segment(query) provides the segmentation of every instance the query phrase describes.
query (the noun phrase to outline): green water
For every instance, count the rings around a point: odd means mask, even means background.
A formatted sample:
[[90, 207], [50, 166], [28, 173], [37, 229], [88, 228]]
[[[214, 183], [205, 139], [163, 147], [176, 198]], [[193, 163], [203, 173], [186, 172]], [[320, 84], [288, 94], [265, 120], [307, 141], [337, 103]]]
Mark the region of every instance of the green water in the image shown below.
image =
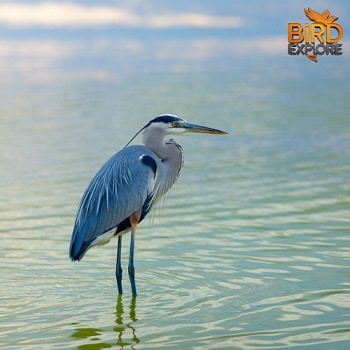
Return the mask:
[[[0, 186], [0, 226], [1, 232], [0, 287], [0, 344], [2, 349], [154, 349], [158, 348], [177, 349], [348, 349], [350, 335], [350, 211], [350, 99], [350, 87], [346, 79], [330, 80], [287, 79], [269, 76], [239, 78], [232, 74], [151, 74], [142, 80], [135, 76], [113, 82], [59, 83], [46, 86], [3, 86], [0, 110]], [[136, 279], [139, 296], [132, 300], [128, 277], [124, 275], [124, 295], [118, 298], [114, 274], [116, 241], [91, 249], [79, 264], [68, 260], [68, 247], [78, 202], [91, 177], [112, 154], [124, 146], [131, 136], [153, 116], [166, 112], [177, 114], [192, 122], [226, 130], [227, 136], [199, 135], [177, 138], [184, 148], [185, 164], [180, 177], [169, 195], [139, 228], [136, 237]], [[126, 272], [129, 238], [124, 236], [123, 265]]]

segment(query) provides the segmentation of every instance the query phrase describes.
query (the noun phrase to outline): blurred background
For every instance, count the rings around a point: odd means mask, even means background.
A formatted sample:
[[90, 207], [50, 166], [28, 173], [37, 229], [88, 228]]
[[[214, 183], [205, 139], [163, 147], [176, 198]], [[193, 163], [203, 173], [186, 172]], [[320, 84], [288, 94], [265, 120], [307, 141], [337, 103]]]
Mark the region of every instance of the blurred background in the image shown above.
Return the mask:
[[[141, 76], [150, 72], [190, 72], [223, 71], [249, 79], [258, 76], [261, 71], [268, 71], [294, 79], [305, 74], [329, 77], [341, 77], [350, 72], [347, 60], [349, 22], [345, 20], [350, 16], [347, 1], [312, 1], [307, 4], [300, 0], [281, 4], [275, 0], [242, 2], [226, 0], [215, 2], [209, 0], [179, 1], [109, 1], [27, 1], [22, 2], [12, 1], [0, 1], [0, 63], [1, 85], [17, 81], [39, 84], [50, 82], [79, 80], [112, 81], [128, 74], [137, 74]], [[330, 8], [331, 13], [339, 17], [338, 23], [344, 27], [343, 55], [332, 59], [324, 56], [322, 69], [316, 65], [305, 63], [302, 57], [288, 57], [287, 52], [287, 22], [309, 22], [303, 11], [306, 6], [320, 10]]]

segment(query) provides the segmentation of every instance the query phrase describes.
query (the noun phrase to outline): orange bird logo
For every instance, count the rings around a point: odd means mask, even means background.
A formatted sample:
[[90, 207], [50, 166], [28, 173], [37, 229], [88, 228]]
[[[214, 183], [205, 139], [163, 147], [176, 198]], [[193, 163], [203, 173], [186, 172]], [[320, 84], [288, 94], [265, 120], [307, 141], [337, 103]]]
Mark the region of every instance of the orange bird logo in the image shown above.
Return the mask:
[[316, 11], [315, 11], [308, 7], [307, 9], [304, 9], [305, 14], [311, 21], [324, 24], [325, 25], [330, 24], [337, 20], [338, 18], [339, 17], [331, 16], [330, 15], [330, 11], [326, 10], [321, 14]]
[[[313, 10], [309, 7], [304, 9], [305, 15], [312, 21], [316, 23], [321, 23], [325, 25], [330, 24], [337, 20], [339, 18], [334, 16], [330, 16], [330, 11], [326, 10], [321, 14], [314, 10]], [[306, 57], [315, 62], [317, 62], [317, 54], [310, 54], [306, 55]]]
[[342, 55], [342, 43], [339, 43], [343, 36], [343, 29], [341, 25], [337, 23], [338, 17], [331, 15], [330, 11], [326, 9], [324, 12], [318, 12], [308, 7], [304, 9], [305, 16], [312, 22], [304, 25], [297, 22], [292, 22], [288, 23], [288, 54], [293, 55], [297, 55], [302, 54], [312, 61], [317, 62], [319, 55]]

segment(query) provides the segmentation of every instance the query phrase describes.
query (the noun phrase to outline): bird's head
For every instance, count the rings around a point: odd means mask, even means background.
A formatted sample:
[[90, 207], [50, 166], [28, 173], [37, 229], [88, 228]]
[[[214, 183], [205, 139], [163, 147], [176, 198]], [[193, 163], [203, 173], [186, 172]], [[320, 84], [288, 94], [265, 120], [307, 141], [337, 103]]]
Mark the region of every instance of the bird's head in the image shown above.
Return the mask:
[[139, 133], [143, 132], [144, 137], [153, 137], [157, 136], [161, 138], [168, 134], [172, 134], [195, 133], [220, 134], [227, 134], [227, 132], [195, 124], [189, 123], [185, 120], [177, 116], [169, 114], [165, 114], [154, 118], [150, 121], [131, 139], [127, 145], [129, 145]]
[[176, 134], [190, 132], [196, 133], [219, 134], [228, 134], [225, 132], [220, 130], [207, 127], [195, 124], [189, 123], [185, 120], [177, 116], [169, 114], [164, 114], [166, 115], [161, 115], [153, 119], [144, 127], [144, 131], [150, 128], [160, 129], [164, 131], [165, 134]]

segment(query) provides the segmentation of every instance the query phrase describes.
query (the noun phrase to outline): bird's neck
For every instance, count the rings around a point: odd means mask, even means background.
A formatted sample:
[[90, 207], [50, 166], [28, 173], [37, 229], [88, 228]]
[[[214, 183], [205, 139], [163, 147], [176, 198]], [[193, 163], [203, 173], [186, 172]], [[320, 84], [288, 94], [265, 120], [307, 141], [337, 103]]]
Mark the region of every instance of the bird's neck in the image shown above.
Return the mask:
[[166, 140], [165, 143], [162, 139], [160, 143], [155, 143], [152, 141], [151, 145], [144, 144], [145, 146], [151, 149], [160, 159], [159, 166], [157, 169], [157, 173], [155, 186], [156, 190], [156, 195], [155, 202], [159, 199], [161, 195], [165, 194], [170, 189], [173, 184], [177, 179], [181, 170], [183, 163], [183, 152], [181, 146], [174, 141], [176, 140]]
[[158, 157], [162, 160], [166, 160], [170, 157], [169, 152], [167, 147], [163, 140], [163, 137], [159, 138], [155, 138], [151, 136], [153, 135], [148, 135], [148, 133], [144, 133], [143, 136], [143, 141], [144, 145], [150, 149], [157, 154]]

